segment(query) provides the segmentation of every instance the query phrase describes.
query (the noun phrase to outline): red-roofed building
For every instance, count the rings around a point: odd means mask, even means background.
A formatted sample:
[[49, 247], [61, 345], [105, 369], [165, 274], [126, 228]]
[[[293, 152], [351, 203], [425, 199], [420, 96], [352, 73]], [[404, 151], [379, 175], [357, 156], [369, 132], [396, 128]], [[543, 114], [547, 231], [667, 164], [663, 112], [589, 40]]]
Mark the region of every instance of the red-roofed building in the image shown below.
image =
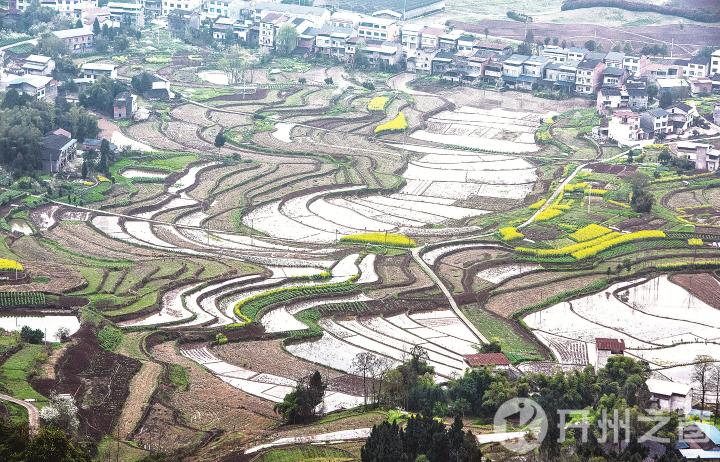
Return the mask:
[[595, 366], [596, 370], [605, 367], [610, 356], [615, 355], [624, 355], [625, 347], [624, 339], [599, 338], [595, 338], [596, 356], [596, 362]]
[[510, 362], [506, 356], [502, 353], [479, 353], [475, 354], [463, 355], [465, 361], [471, 368], [482, 367], [487, 367], [501, 369], [508, 369], [510, 366]]

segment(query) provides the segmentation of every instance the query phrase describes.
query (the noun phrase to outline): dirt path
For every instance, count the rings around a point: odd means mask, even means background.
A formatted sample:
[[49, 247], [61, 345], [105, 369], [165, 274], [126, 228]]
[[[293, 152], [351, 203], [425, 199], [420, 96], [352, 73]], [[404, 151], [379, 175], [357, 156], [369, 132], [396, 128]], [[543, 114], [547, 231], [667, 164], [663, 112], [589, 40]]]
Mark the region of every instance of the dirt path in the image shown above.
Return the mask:
[[0, 394], [0, 400], [8, 401], [21, 406], [27, 410], [28, 414], [28, 422], [29, 428], [31, 433], [35, 433], [37, 430], [39, 422], [39, 411], [34, 405], [30, 403], [4, 394]]
[[130, 393], [124, 405], [120, 415], [118, 425], [119, 427], [117, 431], [122, 439], [128, 439], [131, 435], [137, 424], [142, 418], [147, 405], [158, 383], [162, 370], [162, 366], [156, 362], [148, 361], [144, 361], [139, 371], [132, 379], [129, 387]]

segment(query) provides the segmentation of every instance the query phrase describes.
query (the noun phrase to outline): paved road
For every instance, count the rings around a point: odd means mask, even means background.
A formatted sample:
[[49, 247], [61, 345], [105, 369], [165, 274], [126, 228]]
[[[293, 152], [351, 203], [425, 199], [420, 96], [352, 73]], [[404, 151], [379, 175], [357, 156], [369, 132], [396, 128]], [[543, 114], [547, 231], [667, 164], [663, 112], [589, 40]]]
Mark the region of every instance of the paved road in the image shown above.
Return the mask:
[[424, 247], [417, 247], [412, 249], [411, 253], [414, 260], [440, 289], [446, 297], [452, 309], [456, 315], [478, 338], [483, 343], [489, 343], [487, 339], [483, 336], [473, 323], [469, 321], [459, 308], [451, 292], [437, 275], [421, 257], [421, 251]]
[[18, 399], [8, 395], [0, 394], [0, 400], [8, 401], [21, 406], [27, 410], [29, 419], [29, 428], [31, 433], [36, 433], [39, 423], [39, 412], [37, 408], [31, 403]]

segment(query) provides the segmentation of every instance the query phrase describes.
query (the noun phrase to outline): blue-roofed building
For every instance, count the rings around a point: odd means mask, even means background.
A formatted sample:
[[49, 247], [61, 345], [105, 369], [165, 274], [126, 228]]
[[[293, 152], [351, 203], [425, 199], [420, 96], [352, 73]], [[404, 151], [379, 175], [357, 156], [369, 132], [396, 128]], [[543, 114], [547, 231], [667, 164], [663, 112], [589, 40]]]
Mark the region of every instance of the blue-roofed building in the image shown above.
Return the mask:
[[682, 433], [683, 437], [677, 443], [675, 447], [685, 460], [692, 460], [713, 461], [720, 462], [720, 430], [712, 424], [695, 422], [684, 427]]

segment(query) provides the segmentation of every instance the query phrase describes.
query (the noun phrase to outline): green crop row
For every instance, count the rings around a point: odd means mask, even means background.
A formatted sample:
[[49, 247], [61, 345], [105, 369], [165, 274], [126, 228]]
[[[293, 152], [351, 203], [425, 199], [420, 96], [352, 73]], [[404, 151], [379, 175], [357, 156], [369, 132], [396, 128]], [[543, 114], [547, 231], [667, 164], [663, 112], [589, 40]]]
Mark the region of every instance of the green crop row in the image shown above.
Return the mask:
[[29, 306], [42, 306], [46, 304], [46, 298], [44, 293], [40, 292], [0, 292], [0, 307]]

